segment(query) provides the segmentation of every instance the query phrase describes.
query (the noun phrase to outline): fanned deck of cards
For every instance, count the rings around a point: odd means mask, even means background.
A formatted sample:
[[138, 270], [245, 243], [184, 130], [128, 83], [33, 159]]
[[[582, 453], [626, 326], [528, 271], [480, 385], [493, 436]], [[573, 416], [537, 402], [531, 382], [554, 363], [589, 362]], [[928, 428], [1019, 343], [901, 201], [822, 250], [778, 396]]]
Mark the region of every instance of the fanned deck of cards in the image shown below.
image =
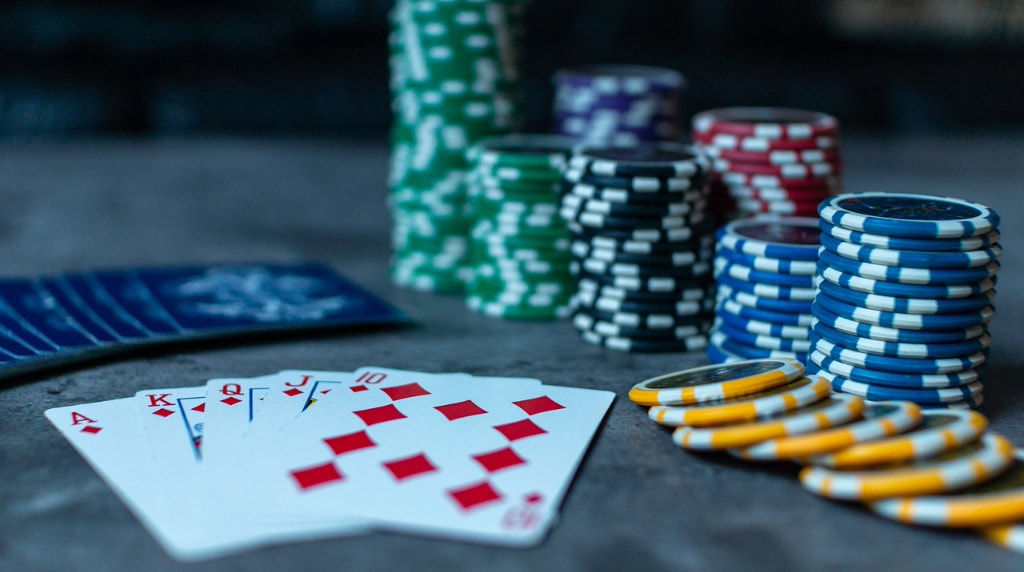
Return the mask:
[[45, 415], [114, 490], [171, 555], [184, 560], [208, 558], [266, 544], [384, 530], [506, 546], [530, 546], [540, 542], [556, 521], [561, 500], [614, 397], [612, 392], [546, 385], [535, 379], [423, 373], [366, 366], [354, 372], [285, 371], [259, 378], [210, 380], [206, 386], [139, 391], [134, 397], [49, 409]]
[[255, 264], [100, 271], [38, 278], [0, 280], [0, 378], [147, 345], [277, 331], [408, 322], [407, 315], [325, 266], [311, 263], [295, 264]]

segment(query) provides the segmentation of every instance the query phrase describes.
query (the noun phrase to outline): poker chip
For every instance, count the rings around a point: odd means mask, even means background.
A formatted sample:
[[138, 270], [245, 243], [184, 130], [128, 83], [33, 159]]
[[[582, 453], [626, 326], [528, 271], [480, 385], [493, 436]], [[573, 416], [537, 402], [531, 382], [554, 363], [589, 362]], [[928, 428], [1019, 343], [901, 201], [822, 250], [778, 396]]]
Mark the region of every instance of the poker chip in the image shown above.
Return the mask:
[[764, 349], [794, 352], [806, 354], [810, 348], [810, 340], [790, 339], [761, 334], [754, 334], [731, 326], [725, 320], [720, 320], [715, 323], [715, 329], [727, 338], [746, 345]]
[[810, 327], [803, 326], [782, 324], [748, 319], [726, 312], [719, 312], [716, 317], [732, 328], [753, 334], [798, 340], [809, 340]]
[[716, 236], [721, 246], [749, 256], [788, 260], [810, 261], [817, 262], [820, 232], [817, 220], [808, 218], [780, 218], [756, 217], [731, 222], [720, 229]]
[[803, 372], [803, 366], [799, 361], [788, 359], [773, 359], [769, 360], [753, 360], [725, 365], [713, 365], [678, 371], [647, 379], [638, 383], [631, 388], [628, 395], [630, 400], [640, 405], [650, 406], [659, 405], [693, 405], [710, 403], [752, 394], [788, 384], [801, 376]]
[[957, 252], [936, 252], [893, 250], [859, 245], [838, 240], [823, 232], [821, 238], [823, 247], [831, 252], [852, 260], [882, 265], [899, 267], [957, 269], [974, 268], [988, 265], [998, 261], [1003, 249], [996, 243], [987, 248]]
[[557, 133], [574, 138], [581, 143], [600, 145], [631, 145], [651, 141], [669, 141], [679, 139], [679, 117], [682, 92], [686, 84], [685, 79], [677, 72], [657, 67], [630, 65], [593, 65], [563, 69], [555, 74], [554, 129]]
[[928, 238], [918, 239], [867, 233], [851, 230], [834, 225], [822, 219], [820, 226], [822, 232], [843, 242], [863, 246], [902, 251], [947, 252], [959, 253], [988, 248], [994, 245], [999, 241], [1000, 235], [997, 230], [992, 230], [986, 234], [964, 238], [948, 239], [940, 239]]
[[716, 149], [725, 149], [756, 153], [769, 153], [773, 151], [798, 151], [822, 149], [835, 150], [838, 146], [838, 139], [834, 136], [815, 136], [798, 139], [783, 139], [753, 136], [742, 136], [725, 133], [702, 133], [695, 130], [691, 133], [695, 140], [706, 146], [710, 146]]
[[859, 262], [838, 255], [823, 247], [819, 254], [819, 264], [824, 264], [841, 272], [871, 279], [902, 284], [923, 285], [958, 285], [979, 282], [989, 279], [998, 272], [999, 265], [996, 261], [979, 268], [950, 269], [914, 268]]
[[914, 238], [962, 238], [983, 235], [997, 228], [999, 221], [998, 215], [986, 206], [955, 198], [913, 194], [876, 192], [839, 195], [830, 199], [821, 205], [819, 212], [822, 219], [833, 225], [855, 231], [888, 236]]
[[814, 365], [837, 376], [861, 383], [894, 387], [917, 388], [942, 388], [960, 386], [976, 382], [980, 379], [980, 373], [978, 369], [971, 369], [958, 372], [939, 374], [905, 374], [866, 369], [844, 363], [833, 359], [817, 351], [812, 351], [809, 355], [810, 362], [808, 366]]
[[988, 425], [988, 419], [975, 411], [943, 411], [923, 411], [921, 423], [904, 433], [879, 440], [859, 443], [835, 452], [807, 457], [805, 461], [809, 464], [836, 469], [856, 469], [926, 459], [951, 451], [978, 440]]
[[746, 358], [733, 354], [709, 344], [706, 350], [707, 355], [711, 362], [717, 364], [730, 364], [749, 360]]
[[785, 327], [794, 326], [808, 329], [813, 317], [811, 314], [775, 312], [747, 306], [736, 301], [730, 296], [721, 296], [715, 308], [719, 317], [726, 318], [731, 315], [742, 319], [764, 323], [774, 326]]
[[[706, 334], [714, 301], [710, 290], [712, 229], [706, 218], [706, 203], [703, 191], [708, 161], [698, 149], [673, 143], [645, 143], [629, 147], [586, 145], [576, 147], [563, 172], [563, 193], [559, 212], [572, 236], [570, 270], [578, 286], [572, 305], [577, 313], [572, 322], [586, 342], [627, 351], [686, 351], [706, 348]], [[599, 192], [610, 187], [619, 191], [614, 199]], [[658, 317], [642, 320], [620, 314], [632, 313]]]
[[812, 328], [812, 348], [826, 356], [838, 361], [859, 367], [870, 369], [897, 373], [934, 374], [954, 373], [976, 368], [984, 363], [987, 358], [987, 352], [979, 352], [966, 356], [954, 358], [928, 359], [902, 358], [879, 355], [869, 354], [837, 345], [814, 335]]
[[923, 404], [934, 403], [958, 402], [968, 399], [981, 390], [983, 386], [977, 382], [960, 386], [941, 388], [929, 388], [921, 389], [892, 387], [856, 382], [836, 375], [824, 369], [818, 369], [816, 373], [830, 380], [833, 390], [857, 395], [871, 401], [905, 400]]
[[813, 276], [805, 275], [795, 275], [770, 271], [757, 270], [750, 267], [726, 260], [724, 256], [714, 263], [717, 275], [725, 275], [738, 280], [773, 285], [806, 288], [814, 288]]
[[862, 414], [863, 419], [842, 426], [807, 434], [776, 438], [747, 447], [730, 451], [733, 455], [746, 460], [772, 461], [793, 459], [832, 452], [860, 443], [872, 441], [902, 433], [915, 427], [921, 420], [921, 412], [918, 406], [912, 403], [896, 401], [892, 402], [867, 403]]
[[731, 449], [748, 446], [775, 438], [818, 431], [845, 424], [860, 417], [865, 407], [864, 401], [858, 397], [850, 395], [833, 395], [825, 399], [798, 409], [783, 412], [745, 423], [703, 428], [684, 426], [677, 427], [672, 435], [672, 440], [683, 448], [695, 450], [716, 450]]
[[1024, 519], [1024, 454], [1018, 449], [1008, 469], [996, 478], [949, 495], [895, 498], [869, 503], [869, 508], [877, 514], [903, 523], [940, 527], [980, 527], [1017, 522]]
[[998, 545], [1018, 553], [1024, 554], [1024, 525], [1016, 524], [984, 527], [978, 531], [990, 541]]
[[696, 405], [661, 405], [651, 407], [647, 415], [654, 421], [665, 426], [682, 426], [705, 427], [744, 422], [792, 410], [826, 399], [830, 393], [830, 387], [828, 381], [816, 376], [806, 376], [789, 383], [765, 391], [724, 400], [720, 402]]
[[815, 300], [824, 308], [836, 314], [864, 323], [904, 329], [931, 329], [942, 330], [972, 327], [988, 323], [994, 314], [992, 306], [996, 298], [993, 291], [972, 298], [950, 299], [921, 299], [899, 298], [860, 293], [837, 286], [825, 281], [818, 284], [820, 292]]
[[978, 441], [929, 459], [871, 469], [853, 470], [836, 469], [814, 466], [804, 468], [800, 474], [800, 482], [809, 491], [824, 497], [839, 500], [852, 500], [871, 501], [897, 497], [928, 495], [950, 492], [993, 479], [1007, 469], [1014, 460], [1013, 446], [1003, 437], [988, 432]]
[[986, 279], [979, 282], [943, 285], [939, 284], [912, 284], [888, 282], [859, 276], [843, 272], [819, 263], [819, 277], [836, 285], [849, 289], [865, 293], [895, 297], [949, 299], [973, 297], [983, 294], [993, 289], [995, 285], [994, 279]]
[[742, 163], [780, 165], [816, 163], [839, 160], [839, 151], [835, 148], [817, 148], [786, 150], [782, 149], [778, 150], [754, 151], [733, 149], [726, 146], [715, 145], [713, 142], [705, 147], [705, 151], [709, 156]]
[[[469, 253], [467, 239], [473, 220], [466, 212], [470, 161], [466, 152], [480, 139], [513, 131], [519, 120], [520, 43], [525, 14], [525, 2], [484, 1], [453, 7], [442, 3], [399, 0], [389, 13], [390, 82], [393, 114], [388, 182], [392, 229], [391, 281], [402, 287], [433, 292], [461, 292], [465, 285], [465, 266]], [[498, 161], [487, 159], [487, 187], [493, 187], [510, 176], [530, 174], [555, 167], [532, 162], [516, 164], [514, 160]], [[505, 155], [517, 154], [506, 148]]]
[[988, 348], [991, 339], [986, 333], [976, 338], [958, 342], [938, 343], [909, 343], [882, 341], [843, 333], [816, 320], [811, 327], [813, 332], [823, 339], [843, 347], [870, 354], [889, 357], [921, 359], [932, 359], [953, 358], [963, 355], [967, 355], [982, 351]]
[[759, 298], [767, 298], [778, 300], [804, 302], [809, 302], [814, 299], [815, 289], [811, 287], [775, 286], [777, 285], [745, 282], [727, 275], [720, 274], [717, 278], [719, 283], [737, 291], [749, 293]]
[[838, 121], [833, 117], [823, 113], [798, 109], [767, 107], [733, 107], [716, 109], [700, 112], [693, 117], [692, 124], [694, 132], [703, 136], [721, 133], [742, 137], [754, 137], [772, 139], [804, 140], [822, 136], [835, 136], [839, 130]]
[[948, 343], [974, 339], [978, 338], [987, 332], [986, 328], [979, 326], [962, 329], [940, 330], [912, 330], [891, 328], [867, 324], [840, 317], [829, 311], [822, 305], [816, 305], [811, 307], [813, 316], [823, 324], [841, 333], [857, 337], [887, 342], [927, 344], [932, 343]]
[[786, 274], [796, 276], [814, 276], [817, 268], [816, 262], [810, 261], [749, 256], [722, 246], [716, 253], [729, 263], [748, 267], [755, 270], [766, 272]]
[[723, 280], [719, 280], [718, 287], [718, 294], [720, 298], [732, 300], [739, 304], [747, 307], [775, 312], [780, 312], [800, 314], [807, 314], [809, 323], [812, 302], [805, 300], [779, 300], [771, 298], [760, 297], [753, 293], [734, 290]]
[[709, 339], [709, 344], [732, 355], [739, 356], [748, 359], [782, 358], [797, 359], [803, 362], [806, 358], [806, 352], [800, 352], [785, 350], [766, 349], [746, 344], [729, 337], [719, 329], [712, 329]]

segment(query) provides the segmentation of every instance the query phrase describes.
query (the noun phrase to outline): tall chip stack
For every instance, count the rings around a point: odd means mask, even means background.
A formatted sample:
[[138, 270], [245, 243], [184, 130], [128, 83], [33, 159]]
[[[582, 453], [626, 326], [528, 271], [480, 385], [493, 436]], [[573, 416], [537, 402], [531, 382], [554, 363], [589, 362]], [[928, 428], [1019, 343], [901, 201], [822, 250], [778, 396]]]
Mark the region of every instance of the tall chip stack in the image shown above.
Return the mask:
[[577, 280], [577, 290], [573, 300], [573, 323], [585, 341], [613, 349], [636, 352], [675, 352], [705, 349], [713, 304], [711, 277], [713, 229], [706, 219], [706, 182], [709, 168], [706, 157], [694, 148], [672, 143], [651, 143], [628, 147], [578, 146], [563, 173], [563, 192], [561, 213], [571, 234], [572, 270]]
[[472, 227], [470, 235], [470, 258], [466, 267], [466, 303], [469, 308], [490, 316], [518, 320], [546, 320], [567, 317], [574, 284], [569, 268], [569, 248], [568, 231], [558, 212], [561, 171], [571, 153], [573, 141], [562, 137], [546, 135], [509, 135], [484, 139], [471, 149], [470, 160], [473, 165], [468, 188], [468, 204]]
[[391, 275], [393, 282], [404, 287], [433, 292], [460, 292], [464, 286], [459, 276], [467, 255], [469, 223], [465, 210], [467, 148], [483, 137], [511, 132], [516, 128], [520, 113], [519, 90], [521, 43], [525, 2], [516, 0], [398, 0], [390, 14], [391, 32], [389, 37], [393, 117], [389, 182], [389, 203], [393, 221]]
[[817, 204], [840, 190], [842, 165], [839, 150], [839, 122], [833, 117], [823, 113], [798, 109], [763, 107], [731, 107], [698, 112], [692, 119], [692, 139], [713, 159], [714, 173], [712, 182], [711, 199], [715, 214], [721, 219], [765, 213], [798, 216], [815, 216]]
[[780, 217], [773, 215], [761, 215], [731, 222], [718, 229], [714, 272], [718, 286], [714, 325], [711, 332], [707, 353], [712, 362], [721, 363], [760, 358], [792, 358], [804, 362], [810, 347], [811, 304], [815, 294], [814, 281], [817, 265], [820, 232], [817, 219], [808, 217]]
[[823, 203], [819, 209], [822, 245], [818, 264], [818, 292], [814, 301], [809, 367], [830, 379], [834, 390], [856, 394], [871, 400], [907, 400], [929, 407], [976, 407], [982, 403], [982, 378], [990, 342], [988, 327], [994, 311], [995, 287], [1000, 255], [998, 215], [988, 207], [959, 199], [897, 193], [855, 193], [836, 196]]
[[585, 144], [625, 146], [654, 141], [677, 141], [680, 136], [680, 109], [685, 80], [678, 72], [663, 68], [633, 65], [591, 65], [561, 70], [555, 74], [554, 131]]

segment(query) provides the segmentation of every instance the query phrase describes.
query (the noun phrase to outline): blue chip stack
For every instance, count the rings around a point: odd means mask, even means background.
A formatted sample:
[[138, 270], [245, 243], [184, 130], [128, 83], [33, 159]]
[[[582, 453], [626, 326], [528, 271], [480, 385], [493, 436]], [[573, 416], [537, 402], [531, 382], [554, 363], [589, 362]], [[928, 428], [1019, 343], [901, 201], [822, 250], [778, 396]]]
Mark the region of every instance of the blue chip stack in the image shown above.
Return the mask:
[[814, 297], [814, 279], [820, 242], [817, 219], [806, 217], [781, 217], [763, 215], [731, 222], [718, 231], [714, 272], [718, 287], [715, 321], [711, 332], [707, 353], [713, 363], [722, 363], [752, 359], [786, 357], [805, 361], [810, 347], [811, 303]]
[[573, 300], [573, 323], [586, 342], [619, 350], [637, 352], [672, 352], [705, 349], [713, 299], [710, 294], [713, 229], [706, 221], [707, 158], [694, 148], [672, 143], [652, 143], [629, 147], [578, 147], [563, 174], [563, 193], [560, 212], [571, 234], [571, 270], [578, 284]]
[[655, 67], [628, 65], [593, 65], [561, 70], [555, 76], [554, 128], [557, 133], [574, 138], [581, 143], [601, 145], [629, 145], [651, 141], [672, 141], [680, 139], [680, 102], [685, 83], [683, 76], [676, 71]]
[[932, 407], [978, 407], [982, 402], [982, 377], [990, 343], [988, 327], [994, 311], [995, 287], [1000, 255], [998, 215], [986, 206], [958, 199], [899, 193], [858, 193], [835, 196], [819, 206], [822, 245], [818, 266], [818, 291], [814, 302], [809, 369], [831, 379], [834, 390], [856, 394], [871, 400], [906, 400]]

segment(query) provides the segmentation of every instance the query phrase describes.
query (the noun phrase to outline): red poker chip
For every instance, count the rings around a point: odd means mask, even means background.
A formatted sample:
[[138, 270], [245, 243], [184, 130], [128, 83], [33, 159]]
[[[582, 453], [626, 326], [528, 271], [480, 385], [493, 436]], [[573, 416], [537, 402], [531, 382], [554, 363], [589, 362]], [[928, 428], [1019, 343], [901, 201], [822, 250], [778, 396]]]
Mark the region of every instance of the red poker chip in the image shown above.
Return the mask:
[[723, 149], [711, 145], [707, 145], [702, 148], [712, 158], [727, 160], [731, 162], [778, 165], [829, 162], [838, 163], [840, 158], [838, 149], [774, 150], [766, 152], [754, 152]]
[[819, 112], [799, 109], [772, 107], [731, 107], [710, 110], [698, 113], [692, 119], [693, 131], [702, 134], [724, 133], [740, 136], [790, 140], [809, 139], [824, 135], [834, 136], [838, 134], [839, 122], [835, 117]]
[[735, 185], [762, 188], [807, 189], [825, 188], [836, 190], [840, 189], [840, 180], [837, 176], [815, 177], [798, 179], [794, 178], [787, 178], [775, 175], [735, 172], [730, 171], [723, 173], [713, 173], [713, 179], [729, 186]]
[[835, 149], [839, 147], [838, 138], [831, 136], [821, 136], [804, 139], [787, 140], [783, 139], [772, 139], [761, 137], [745, 137], [722, 133], [704, 134], [693, 131], [691, 135], [694, 142], [704, 146], [712, 146], [719, 149], [725, 149], [748, 152], [756, 152], [760, 153], [778, 150], [783, 151], [825, 149]]
[[839, 175], [842, 169], [841, 163], [824, 162], [818, 163], [798, 163], [779, 165], [735, 162], [722, 159], [715, 159], [713, 165], [714, 171], [722, 173], [738, 173], [771, 175], [780, 177], [784, 179], [799, 179], [816, 178]]
[[833, 191], [828, 188], [791, 189], [777, 188], [760, 188], [734, 185], [728, 187], [728, 191], [731, 196], [738, 199], [757, 199], [766, 201], [779, 200], [797, 201], [822, 200], [832, 195]]

